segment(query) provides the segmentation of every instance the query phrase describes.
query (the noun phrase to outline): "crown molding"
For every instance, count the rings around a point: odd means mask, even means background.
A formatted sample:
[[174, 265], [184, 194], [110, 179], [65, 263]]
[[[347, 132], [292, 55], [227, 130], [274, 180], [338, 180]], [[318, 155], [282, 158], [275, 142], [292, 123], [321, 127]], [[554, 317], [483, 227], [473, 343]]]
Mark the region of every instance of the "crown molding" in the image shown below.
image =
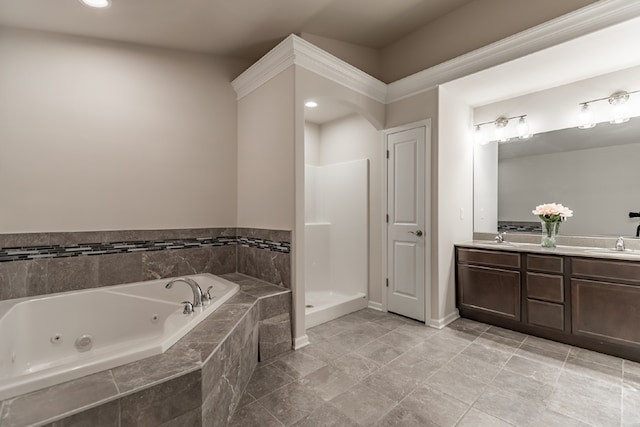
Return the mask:
[[388, 86], [387, 103], [398, 101], [432, 89], [439, 85], [527, 55], [628, 20], [640, 16], [640, 2], [636, 0], [602, 0], [585, 7], [476, 50], [389, 84]]
[[295, 64], [359, 93], [384, 104], [387, 98], [387, 84], [386, 84], [355, 67], [319, 48], [311, 43], [297, 36], [293, 35], [291, 36], [294, 46]]
[[354, 91], [382, 103], [386, 103], [387, 85], [353, 66], [345, 62], [297, 36], [293, 34], [289, 36], [233, 81], [232, 85], [237, 95], [237, 99], [241, 99], [289, 67], [295, 64]]
[[527, 55], [535, 52], [640, 16], [640, 0], [600, 0], [590, 5], [471, 52], [417, 73], [387, 85], [353, 66], [293, 34], [289, 36], [234, 80], [232, 85], [237, 95], [237, 99], [241, 99], [292, 65], [297, 65], [350, 89], [382, 103], [392, 103], [419, 94], [456, 79]]
[[294, 47], [292, 35], [281, 42], [264, 56], [231, 82], [232, 86], [236, 93], [238, 100], [252, 92], [294, 64]]

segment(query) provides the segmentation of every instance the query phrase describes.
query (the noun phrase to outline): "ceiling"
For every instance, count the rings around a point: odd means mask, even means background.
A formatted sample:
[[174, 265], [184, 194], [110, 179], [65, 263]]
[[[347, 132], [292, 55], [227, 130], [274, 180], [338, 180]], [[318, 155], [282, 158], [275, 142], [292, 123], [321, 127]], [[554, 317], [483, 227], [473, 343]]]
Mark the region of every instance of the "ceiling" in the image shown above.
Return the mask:
[[78, 0], [0, 0], [0, 25], [54, 32], [239, 57], [256, 60], [289, 34], [304, 32], [374, 48], [381, 48], [388, 45], [439, 17], [474, 0], [210, 0], [114, 0], [111, 6], [105, 9], [92, 9], [82, 5]]

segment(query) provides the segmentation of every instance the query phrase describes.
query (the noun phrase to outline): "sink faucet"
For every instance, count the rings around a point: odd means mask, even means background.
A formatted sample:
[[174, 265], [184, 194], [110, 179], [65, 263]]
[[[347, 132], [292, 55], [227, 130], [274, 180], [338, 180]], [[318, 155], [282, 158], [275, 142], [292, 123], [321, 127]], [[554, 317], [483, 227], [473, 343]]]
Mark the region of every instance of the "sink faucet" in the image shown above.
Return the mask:
[[183, 282], [190, 286], [193, 293], [193, 300], [192, 307], [197, 307], [202, 306], [203, 296], [203, 292], [202, 290], [196, 281], [188, 277], [179, 277], [172, 280], [165, 285], [165, 289], [171, 289], [174, 283]]
[[496, 242], [497, 243], [502, 243], [505, 241], [506, 233], [507, 232], [498, 232], [498, 233], [494, 239]]
[[625, 247], [624, 240], [622, 236], [619, 236], [617, 240], [615, 245], [615, 249], [618, 251], [625, 251]]

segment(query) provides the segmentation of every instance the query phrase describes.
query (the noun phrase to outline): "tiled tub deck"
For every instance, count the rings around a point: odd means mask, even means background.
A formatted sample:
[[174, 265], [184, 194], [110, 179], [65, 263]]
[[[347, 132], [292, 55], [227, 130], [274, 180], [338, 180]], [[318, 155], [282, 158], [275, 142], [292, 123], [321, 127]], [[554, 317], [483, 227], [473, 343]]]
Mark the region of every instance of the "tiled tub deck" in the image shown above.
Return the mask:
[[163, 354], [10, 399], [0, 403], [0, 427], [35, 426], [140, 426], [224, 426], [237, 405], [258, 361], [258, 344], [260, 339], [262, 358], [281, 352], [291, 347], [289, 320], [291, 309], [291, 291], [238, 273], [220, 275], [240, 285], [240, 291]]

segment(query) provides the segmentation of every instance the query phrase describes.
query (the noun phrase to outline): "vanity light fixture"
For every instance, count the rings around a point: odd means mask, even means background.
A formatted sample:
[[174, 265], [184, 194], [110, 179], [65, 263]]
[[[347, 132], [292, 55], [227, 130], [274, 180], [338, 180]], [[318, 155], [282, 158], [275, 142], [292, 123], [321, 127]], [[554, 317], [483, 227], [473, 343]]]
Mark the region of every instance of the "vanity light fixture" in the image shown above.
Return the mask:
[[304, 105], [309, 108], [316, 108], [318, 105], [318, 103], [314, 101], [307, 101]]
[[87, 6], [94, 8], [105, 8], [111, 5], [111, 0], [80, 0], [81, 3]]
[[504, 142], [508, 142], [510, 138], [507, 135], [506, 130], [511, 120], [518, 119], [517, 128], [517, 134], [519, 139], [529, 139], [532, 135], [529, 128], [529, 125], [526, 119], [527, 115], [522, 115], [520, 116], [506, 117], [502, 116], [493, 121], [485, 122], [474, 125], [475, 126], [474, 137], [475, 142], [481, 145], [487, 144], [490, 140], [485, 139], [482, 127], [488, 125], [494, 125], [494, 141]]
[[590, 104], [606, 100], [612, 107], [611, 118], [609, 122], [612, 124], [620, 124], [629, 121], [629, 117], [627, 111], [627, 103], [631, 94], [640, 92], [640, 90], [639, 90], [629, 92], [625, 91], [619, 91], [615, 92], [609, 96], [588, 101], [583, 102], [579, 104], [580, 110], [578, 120], [580, 130], [581, 129], [588, 129], [596, 126], [596, 122], [591, 115]]

